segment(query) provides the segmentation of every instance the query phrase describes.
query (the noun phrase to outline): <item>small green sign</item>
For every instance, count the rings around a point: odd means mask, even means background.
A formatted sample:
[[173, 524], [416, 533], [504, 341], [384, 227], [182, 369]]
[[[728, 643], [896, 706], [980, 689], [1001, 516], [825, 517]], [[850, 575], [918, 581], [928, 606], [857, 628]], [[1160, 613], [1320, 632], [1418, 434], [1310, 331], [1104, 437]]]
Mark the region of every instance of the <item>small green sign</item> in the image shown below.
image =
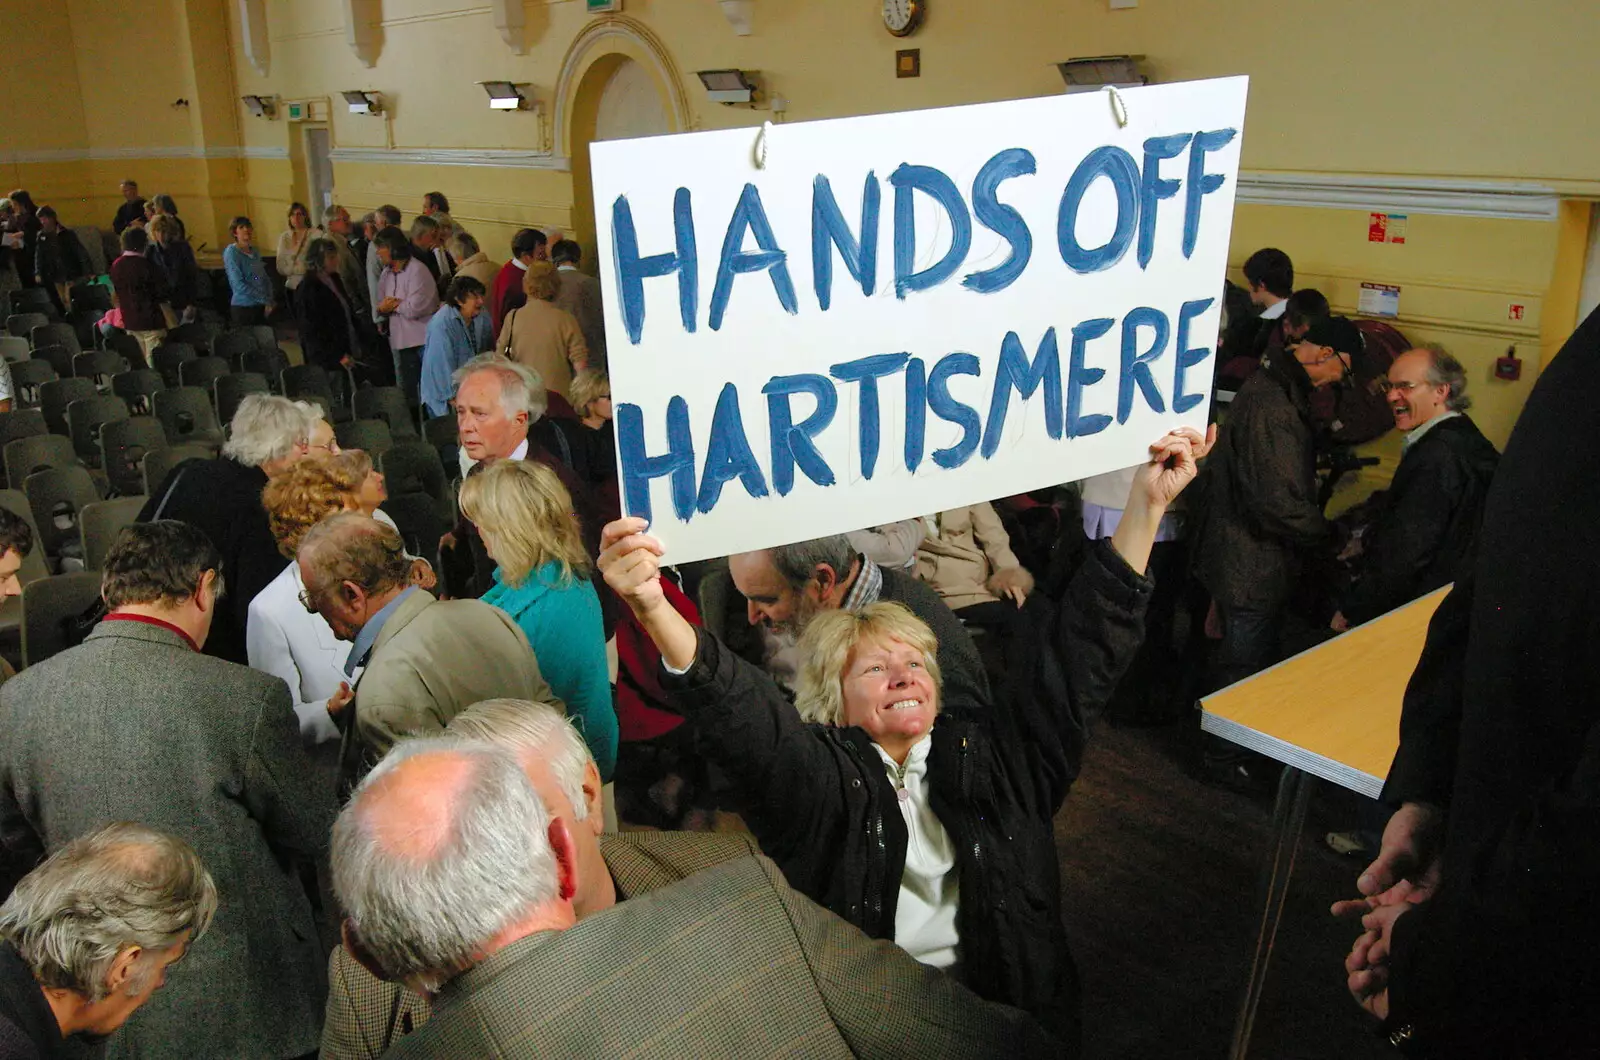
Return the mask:
[[304, 112], [305, 104], [300, 102], [292, 102], [287, 105], [287, 112], [289, 121], [299, 121], [304, 120], [305, 114]]
[[588, 13], [601, 13], [620, 12], [622, 8], [622, 0], [586, 0]]

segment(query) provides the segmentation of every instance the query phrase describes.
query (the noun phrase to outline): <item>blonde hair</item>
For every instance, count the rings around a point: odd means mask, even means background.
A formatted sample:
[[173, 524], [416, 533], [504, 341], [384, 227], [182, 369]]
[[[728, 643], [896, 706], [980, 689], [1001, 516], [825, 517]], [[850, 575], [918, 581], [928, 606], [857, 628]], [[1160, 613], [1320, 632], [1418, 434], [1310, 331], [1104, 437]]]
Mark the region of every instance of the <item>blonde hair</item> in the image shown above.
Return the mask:
[[370, 456], [359, 450], [348, 450], [335, 455], [306, 457], [269, 482], [262, 492], [262, 503], [267, 513], [270, 527], [281, 553], [292, 560], [296, 556], [301, 542], [310, 529], [328, 517], [352, 509], [363, 485], [374, 468]]
[[462, 512], [485, 536], [492, 536], [495, 555], [509, 585], [520, 586], [539, 568], [550, 562], [560, 563], [562, 580], [570, 582], [588, 576], [591, 564], [582, 544], [570, 494], [556, 473], [539, 462], [499, 459], [482, 472], [466, 478], [459, 497]]
[[797, 681], [796, 707], [803, 720], [833, 726], [845, 725], [843, 686], [849, 659], [863, 643], [899, 642], [920, 651], [937, 693], [942, 693], [942, 677], [937, 661], [937, 640], [930, 627], [903, 605], [879, 601], [854, 612], [842, 609], [822, 613], [812, 618], [799, 642], [798, 651], [801, 661]]
[[544, 260], [530, 264], [523, 278], [523, 289], [529, 300], [552, 302], [560, 292], [560, 283], [557, 266]]
[[158, 215], [151, 221], [150, 228], [151, 234], [158, 240], [162, 242], [180, 240], [182, 233], [182, 226], [178, 219], [173, 215], [163, 213]]
[[589, 415], [591, 405], [609, 392], [610, 386], [608, 374], [602, 369], [586, 367], [576, 374], [569, 389], [569, 400], [577, 415], [581, 418]]

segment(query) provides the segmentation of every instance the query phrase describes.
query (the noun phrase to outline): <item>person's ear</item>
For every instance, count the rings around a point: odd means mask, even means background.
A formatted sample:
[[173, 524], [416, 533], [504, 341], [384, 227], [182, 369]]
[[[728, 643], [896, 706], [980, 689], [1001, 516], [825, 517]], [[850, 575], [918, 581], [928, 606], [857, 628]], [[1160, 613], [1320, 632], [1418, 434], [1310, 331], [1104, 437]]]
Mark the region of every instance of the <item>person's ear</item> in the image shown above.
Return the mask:
[[117, 995], [123, 992], [134, 976], [134, 972], [138, 962], [144, 951], [140, 946], [132, 945], [118, 952], [106, 974], [105, 986], [108, 995]]
[[552, 817], [547, 830], [547, 836], [556, 860], [559, 883], [559, 897], [565, 901], [570, 901], [577, 895], [579, 880], [578, 860], [576, 845], [564, 819], [560, 817]]
[[813, 573], [813, 579], [818, 588], [820, 599], [826, 599], [838, 583], [839, 579], [837, 574], [832, 567], [826, 564], [818, 564]]
[[355, 961], [380, 981], [390, 982], [394, 981], [382, 968], [360, 940], [356, 927], [350, 919], [346, 918], [341, 921], [341, 939], [345, 950]]
[[202, 613], [208, 610], [207, 591], [210, 590], [210, 606], [214, 608], [216, 599], [215, 591], [216, 589], [217, 573], [216, 569], [208, 569], [203, 573], [194, 595], [196, 606]]
[[582, 787], [587, 813], [585, 824], [590, 825], [595, 835], [600, 835], [604, 829], [604, 811], [603, 784], [596, 765], [592, 760], [586, 763]]

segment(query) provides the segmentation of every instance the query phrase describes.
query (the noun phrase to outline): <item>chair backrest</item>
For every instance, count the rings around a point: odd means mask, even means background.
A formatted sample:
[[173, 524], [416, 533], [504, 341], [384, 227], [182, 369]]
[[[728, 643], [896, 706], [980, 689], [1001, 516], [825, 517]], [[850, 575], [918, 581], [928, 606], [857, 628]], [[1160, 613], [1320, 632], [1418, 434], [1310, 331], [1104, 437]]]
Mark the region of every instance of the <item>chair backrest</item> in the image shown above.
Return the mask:
[[234, 414], [245, 397], [251, 394], [265, 394], [271, 392], [266, 376], [253, 372], [240, 372], [218, 378], [213, 384], [218, 416], [222, 423], [230, 423]]
[[207, 390], [193, 386], [181, 386], [157, 392], [151, 399], [155, 415], [164, 428], [169, 444], [203, 443], [219, 447], [225, 439]]
[[206, 356], [183, 362], [179, 367], [179, 377], [181, 385], [185, 387], [198, 387], [208, 390], [217, 379], [230, 374], [231, 369], [227, 360], [217, 356]]
[[17, 313], [33, 311], [49, 315], [54, 313], [54, 304], [48, 291], [41, 287], [17, 289], [9, 293], [11, 312]]
[[35, 471], [24, 479], [23, 485], [45, 552], [52, 557], [60, 557], [68, 544], [76, 552], [80, 541], [78, 526], [83, 507], [101, 499], [89, 472], [80, 465]]
[[288, 359], [280, 349], [273, 347], [270, 351], [257, 349], [243, 353], [240, 368], [245, 372], [262, 374], [274, 390], [280, 385], [280, 376], [282, 371], [289, 366]]
[[32, 349], [28, 339], [16, 336], [6, 335], [0, 337], [0, 355], [6, 362], [19, 362], [28, 360], [31, 356]]
[[61, 322], [49, 322], [33, 328], [29, 334], [30, 343], [36, 350], [49, 346], [65, 346], [75, 355], [82, 352], [77, 333], [71, 323]]
[[4, 445], [3, 458], [7, 481], [14, 488], [20, 488], [28, 476], [39, 470], [77, 466], [79, 462], [70, 439], [60, 435], [46, 434], [13, 439]]
[[52, 433], [70, 435], [66, 414], [67, 406], [73, 402], [96, 396], [97, 392], [92, 380], [64, 376], [40, 385], [40, 405], [47, 424]]
[[40, 388], [44, 383], [58, 379], [59, 375], [49, 362], [44, 360], [30, 360], [11, 364], [10, 370], [17, 402], [24, 407], [37, 408], [41, 402]]
[[452, 513], [452, 503], [447, 474], [436, 448], [426, 441], [398, 441], [375, 460], [386, 481], [387, 490], [391, 496], [410, 495], [426, 496], [435, 502], [441, 518], [448, 520]]
[[80, 527], [83, 556], [86, 570], [97, 571], [102, 567], [104, 558], [119, 531], [134, 522], [148, 499], [142, 493], [87, 504], [80, 515]]
[[198, 354], [194, 346], [186, 342], [172, 340], [170, 339], [157, 346], [152, 353], [152, 368], [158, 372], [169, 388], [181, 385], [179, 371], [181, 364], [197, 359]]
[[352, 405], [357, 419], [381, 419], [387, 423], [393, 436], [397, 438], [417, 438], [419, 434], [411, 411], [399, 387], [372, 387], [356, 391]]
[[302, 364], [284, 367], [281, 371], [279, 378], [284, 396], [295, 399], [307, 394], [323, 395], [332, 400], [332, 387], [331, 380], [327, 372], [322, 366], [315, 364]]
[[48, 435], [48, 429], [41, 412], [36, 409], [15, 409], [9, 412], [0, 412], [0, 449], [11, 441], [21, 438]]
[[24, 667], [34, 665], [68, 648], [67, 623], [85, 612], [100, 595], [101, 576], [98, 570], [73, 572], [45, 578], [24, 586], [22, 602], [21, 652]]
[[362, 449], [377, 462], [382, 454], [394, 446], [394, 440], [387, 423], [381, 420], [371, 419], [358, 419], [335, 427], [336, 438], [342, 449]]
[[252, 336], [258, 348], [264, 351], [272, 351], [278, 348], [276, 333], [274, 328], [269, 325], [252, 325], [238, 330], [246, 332]]
[[50, 364], [61, 378], [69, 378], [74, 376], [74, 352], [67, 347], [58, 345], [43, 346], [34, 348], [31, 359], [44, 361]]
[[187, 460], [213, 458], [216, 454], [215, 448], [207, 445], [189, 443], [150, 451], [143, 458], [141, 471], [147, 496], [154, 496], [173, 468]]
[[74, 310], [67, 315], [65, 322], [72, 326], [80, 347], [85, 350], [96, 348], [102, 344], [100, 334], [96, 326], [104, 313], [96, 310]]
[[128, 419], [104, 423], [100, 433], [100, 444], [102, 464], [113, 491], [118, 495], [125, 496], [138, 494], [144, 491], [142, 462], [147, 452], [167, 448], [167, 442], [162, 424], [151, 416], [135, 416]]
[[[0, 506], [21, 518], [30, 526], [35, 541], [39, 541], [39, 532], [28, 500], [20, 485], [16, 487], [0, 490]], [[40, 547], [34, 547], [24, 558], [18, 576], [24, 586], [49, 576], [49, 569], [45, 559], [44, 550]], [[3, 605], [9, 610], [10, 604]]]
[[179, 325], [168, 332], [167, 342], [186, 344], [202, 355], [210, 353], [213, 339], [219, 330], [215, 326], [195, 321]]
[[77, 354], [73, 359], [74, 375], [93, 379], [98, 386], [102, 384], [109, 387], [110, 377], [131, 370], [130, 362], [121, 354], [107, 350], [102, 350]]
[[438, 546], [443, 535], [450, 530], [450, 519], [442, 517], [432, 498], [417, 494], [393, 495], [381, 505], [382, 510], [392, 518], [406, 543], [407, 550], [427, 560], [437, 570], [439, 566]]
[[112, 308], [111, 290], [99, 284], [80, 284], [72, 287], [70, 293], [70, 306], [73, 311], [93, 311], [102, 314]]
[[67, 408], [67, 420], [75, 451], [90, 467], [99, 467], [101, 460], [100, 435], [105, 425], [111, 422], [128, 419], [131, 415], [126, 403], [115, 395], [98, 395], [70, 403]]
[[7, 317], [6, 328], [7, 332], [12, 335], [26, 338], [30, 336], [33, 329], [49, 323], [51, 319], [43, 312], [25, 311], [14, 311]]
[[129, 332], [117, 331], [106, 337], [104, 344], [106, 350], [123, 358], [130, 366], [140, 368], [147, 367], [143, 346]]
[[254, 335], [242, 328], [228, 331], [216, 336], [212, 345], [211, 354], [226, 361], [232, 369], [237, 370], [245, 353], [259, 351], [259, 346]]
[[135, 415], [148, 415], [152, 413], [150, 396], [167, 387], [162, 375], [154, 369], [137, 369], [116, 373], [111, 380], [111, 392], [125, 400]]

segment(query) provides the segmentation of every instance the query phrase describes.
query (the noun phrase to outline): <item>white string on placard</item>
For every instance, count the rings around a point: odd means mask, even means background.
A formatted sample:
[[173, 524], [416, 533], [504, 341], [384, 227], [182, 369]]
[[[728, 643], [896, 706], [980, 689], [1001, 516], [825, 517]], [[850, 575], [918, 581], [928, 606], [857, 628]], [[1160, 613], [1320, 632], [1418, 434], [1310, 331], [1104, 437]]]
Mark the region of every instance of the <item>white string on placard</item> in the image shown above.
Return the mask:
[[1102, 89], [1109, 94], [1110, 103], [1113, 116], [1120, 128], [1126, 128], [1129, 120], [1126, 106], [1116, 86], [1112, 85], [1105, 85]]
[[753, 150], [753, 160], [756, 168], [762, 170], [766, 169], [769, 153], [769, 141], [773, 128], [772, 121], [764, 121], [758, 133]]

